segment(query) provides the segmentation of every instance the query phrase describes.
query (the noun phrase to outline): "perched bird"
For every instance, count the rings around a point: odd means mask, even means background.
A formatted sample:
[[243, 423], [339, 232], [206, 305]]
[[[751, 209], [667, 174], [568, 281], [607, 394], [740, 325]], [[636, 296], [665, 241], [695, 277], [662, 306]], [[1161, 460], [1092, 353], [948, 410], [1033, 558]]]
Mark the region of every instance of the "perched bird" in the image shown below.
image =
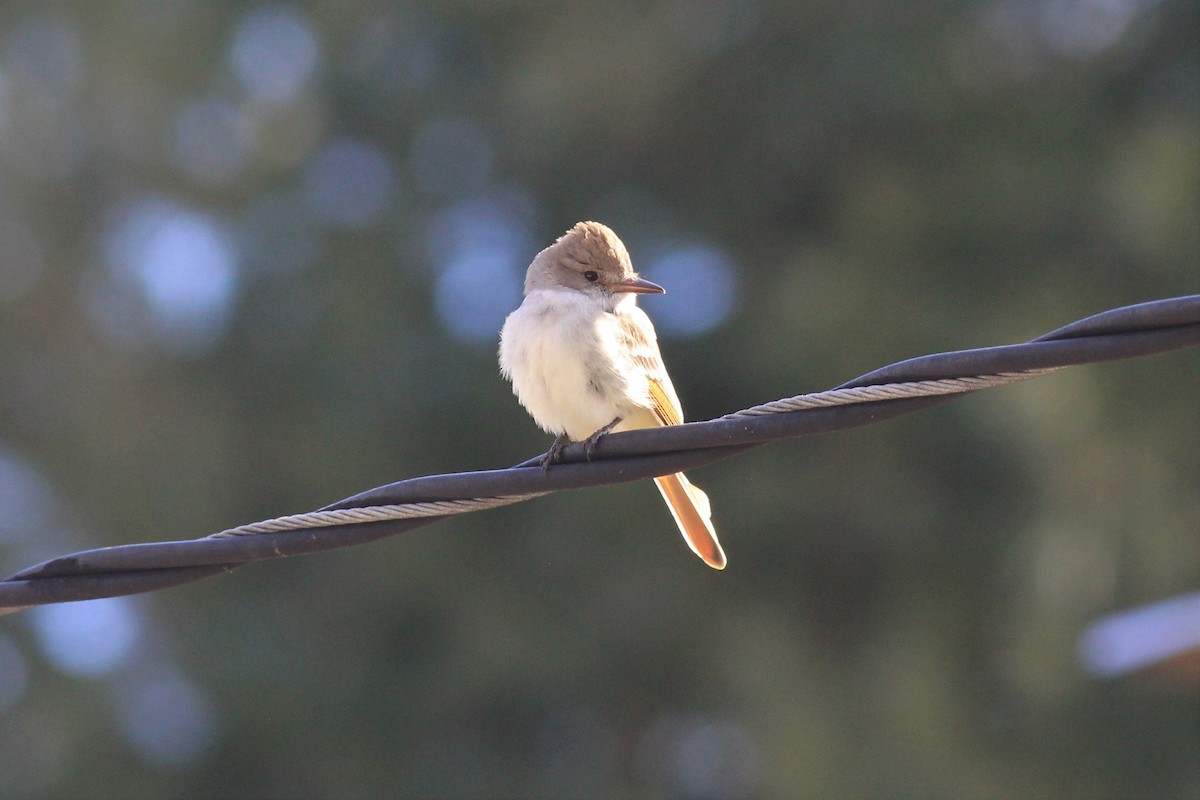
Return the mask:
[[[680, 424], [683, 420], [682, 408], [661, 357], [653, 324], [636, 303], [636, 295], [663, 293], [665, 289], [637, 276], [625, 246], [612, 230], [598, 222], [580, 222], [534, 258], [525, 277], [523, 304], [508, 317], [502, 329], [499, 353], [501, 371], [524, 407], [542, 429], [557, 436], [542, 466], [548, 467], [568, 441], [583, 441], [589, 453], [599, 438], [608, 432]], [[680, 472], [654, 479], [689, 547], [712, 568], [723, 569], [727, 561], [712, 526], [709, 498]]]

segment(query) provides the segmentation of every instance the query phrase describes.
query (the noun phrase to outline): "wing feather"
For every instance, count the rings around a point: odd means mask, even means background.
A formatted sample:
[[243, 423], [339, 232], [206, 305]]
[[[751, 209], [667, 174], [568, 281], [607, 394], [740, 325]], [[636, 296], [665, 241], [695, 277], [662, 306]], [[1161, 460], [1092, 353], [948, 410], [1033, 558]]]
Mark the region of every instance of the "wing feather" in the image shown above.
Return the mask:
[[661, 425], [677, 425], [683, 423], [682, 411], [673, 392], [669, 392], [662, 382], [650, 377], [649, 382], [650, 397], [652, 404], [652, 411], [658, 419]]

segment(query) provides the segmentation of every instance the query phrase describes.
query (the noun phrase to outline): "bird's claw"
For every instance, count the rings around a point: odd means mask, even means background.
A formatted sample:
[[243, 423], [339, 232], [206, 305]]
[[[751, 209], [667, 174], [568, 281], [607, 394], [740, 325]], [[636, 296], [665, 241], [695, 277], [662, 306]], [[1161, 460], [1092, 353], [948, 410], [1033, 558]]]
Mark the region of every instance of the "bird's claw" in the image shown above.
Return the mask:
[[541, 461], [542, 472], [546, 472], [549, 469], [550, 465], [558, 461], [562, 451], [571, 440], [564, 434], [559, 434], [555, 439]]
[[605, 429], [601, 429], [588, 437], [583, 443], [584, 444], [585, 456], [588, 461], [591, 461], [596, 447], [600, 439], [609, 432]]
[[[559, 461], [563, 449], [571, 443], [571, 439], [565, 433], [557, 436], [545, 455], [541, 458], [541, 465], [543, 472], [547, 471], [552, 464]], [[583, 443], [587, 460], [591, 460], [598, 442], [602, 437], [606, 435], [618, 424], [622, 421], [622, 417], [618, 417], [586, 438]]]
[[596, 447], [601, 438], [611, 432], [614, 427], [622, 421], [622, 417], [617, 417], [609, 423], [592, 434], [584, 441], [585, 455], [589, 462], [592, 458]]

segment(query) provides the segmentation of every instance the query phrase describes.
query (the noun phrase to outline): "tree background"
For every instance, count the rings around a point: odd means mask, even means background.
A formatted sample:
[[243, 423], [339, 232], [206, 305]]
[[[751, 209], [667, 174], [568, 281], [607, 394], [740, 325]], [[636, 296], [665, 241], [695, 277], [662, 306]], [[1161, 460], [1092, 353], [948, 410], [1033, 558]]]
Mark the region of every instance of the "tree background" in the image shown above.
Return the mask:
[[[6, 573], [80, 547], [198, 536], [250, 521], [311, 509], [371, 486], [422, 474], [511, 465], [548, 445], [497, 375], [496, 334], [532, 255], [580, 218], [609, 222], [628, 243], [636, 266], [670, 293], [645, 300], [690, 419], [833, 385], [893, 360], [936, 351], [1021, 341], [1105, 308], [1195, 292], [1200, 241], [1200, 14], [1188, 0], [987, 0], [915, 4], [716, 0], [645, 2], [244, 3], [189, 0], [6, 1], [0, 8], [0, 553]], [[39, 608], [0, 620], [0, 797], [918, 797], [1181, 797], [1200, 793], [1200, 707], [1195, 670], [1098, 677], [1077, 656], [1080, 633], [1098, 616], [1200, 587], [1200, 353], [1190, 352], [1072, 370], [862, 430], [769, 446], [693, 474], [709, 493], [731, 566], [715, 574], [687, 552], [650, 483], [574, 492], [460, 519], [362, 548], [255, 566], [158, 595]]]

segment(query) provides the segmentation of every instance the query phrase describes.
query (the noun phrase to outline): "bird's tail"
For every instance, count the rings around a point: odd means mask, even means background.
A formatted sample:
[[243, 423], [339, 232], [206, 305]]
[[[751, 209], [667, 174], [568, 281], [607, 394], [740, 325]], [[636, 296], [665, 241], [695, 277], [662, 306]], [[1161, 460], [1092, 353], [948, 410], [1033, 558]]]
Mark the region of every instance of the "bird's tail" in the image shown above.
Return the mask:
[[711, 522], [711, 509], [707, 495], [700, 489], [692, 484], [682, 472], [671, 475], [656, 477], [654, 481], [668, 506], [684, 538], [691, 550], [711, 567], [720, 570], [726, 567], [726, 558]]

